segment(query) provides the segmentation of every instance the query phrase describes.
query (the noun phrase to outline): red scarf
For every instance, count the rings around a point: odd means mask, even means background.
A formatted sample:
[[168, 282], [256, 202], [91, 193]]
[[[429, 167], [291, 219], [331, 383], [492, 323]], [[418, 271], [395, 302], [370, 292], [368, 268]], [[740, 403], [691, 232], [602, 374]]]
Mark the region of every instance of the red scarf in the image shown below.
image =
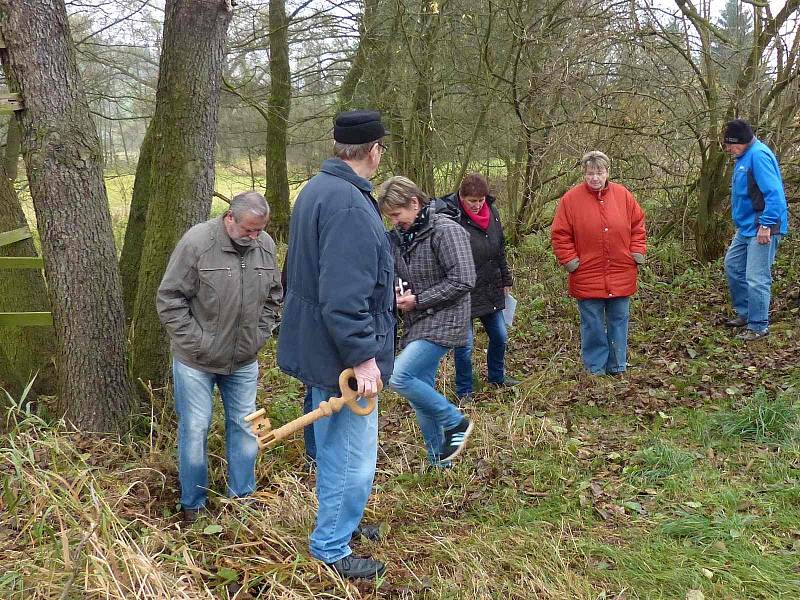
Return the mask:
[[459, 196], [459, 201], [462, 209], [471, 221], [473, 221], [481, 230], [486, 231], [488, 228], [491, 216], [490, 208], [488, 202], [485, 201], [477, 213], [472, 211], [471, 212]]

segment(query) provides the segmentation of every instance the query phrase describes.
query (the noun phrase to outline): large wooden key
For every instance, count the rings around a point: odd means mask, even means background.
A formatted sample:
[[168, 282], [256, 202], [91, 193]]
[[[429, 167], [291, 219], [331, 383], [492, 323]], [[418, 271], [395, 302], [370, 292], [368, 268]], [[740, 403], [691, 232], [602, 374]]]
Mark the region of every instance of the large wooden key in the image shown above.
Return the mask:
[[[249, 423], [257, 439], [260, 448], [272, 447], [293, 433], [318, 420], [338, 412], [346, 405], [353, 412], [358, 415], [364, 416], [369, 414], [375, 409], [376, 403], [374, 396], [366, 398], [366, 405], [359, 404], [354, 370], [350, 368], [343, 371], [339, 377], [340, 397], [333, 397], [326, 401], [322, 401], [317, 409], [287, 423], [278, 429], [272, 430], [270, 422], [266, 415], [265, 409], [261, 409], [246, 416], [245, 421]], [[382, 390], [382, 382], [378, 379], [378, 391]]]

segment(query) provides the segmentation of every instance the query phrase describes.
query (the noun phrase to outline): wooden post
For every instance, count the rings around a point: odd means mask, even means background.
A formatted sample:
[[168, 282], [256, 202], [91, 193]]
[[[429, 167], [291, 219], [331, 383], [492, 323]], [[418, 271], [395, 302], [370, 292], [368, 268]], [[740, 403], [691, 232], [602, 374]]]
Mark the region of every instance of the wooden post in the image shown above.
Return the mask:
[[53, 326], [52, 314], [49, 312], [29, 312], [7, 313], [0, 312], [0, 326], [13, 326], [17, 327], [30, 326]]
[[21, 110], [24, 108], [23, 102], [21, 96], [15, 93], [13, 94], [0, 94], [0, 114], [6, 114]]
[[44, 262], [42, 257], [0, 257], [0, 269], [44, 269]]
[[6, 246], [32, 237], [31, 233], [27, 227], [23, 227], [18, 229], [7, 232], [0, 233], [0, 247]]

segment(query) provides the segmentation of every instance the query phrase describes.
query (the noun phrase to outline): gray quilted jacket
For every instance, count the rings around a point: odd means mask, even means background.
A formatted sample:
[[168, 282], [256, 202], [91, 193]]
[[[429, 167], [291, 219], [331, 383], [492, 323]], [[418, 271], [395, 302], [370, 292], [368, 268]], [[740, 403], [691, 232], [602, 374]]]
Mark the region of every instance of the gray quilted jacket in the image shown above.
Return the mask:
[[475, 283], [475, 270], [469, 238], [464, 229], [457, 223], [444, 215], [433, 213], [426, 227], [417, 234], [410, 248], [404, 252], [399, 246], [400, 236], [396, 230], [392, 232], [392, 240], [396, 275], [409, 284], [411, 291], [417, 296], [417, 306], [415, 310], [402, 314], [403, 324], [403, 333], [400, 343], [401, 349], [413, 341], [422, 339], [449, 348], [465, 346], [470, 318], [470, 291]]

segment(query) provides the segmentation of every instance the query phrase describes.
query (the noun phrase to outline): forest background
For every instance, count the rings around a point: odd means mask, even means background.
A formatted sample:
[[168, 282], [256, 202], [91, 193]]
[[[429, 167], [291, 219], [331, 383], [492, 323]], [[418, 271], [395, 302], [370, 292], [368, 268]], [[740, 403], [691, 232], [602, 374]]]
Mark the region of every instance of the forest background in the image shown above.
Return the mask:
[[[1, 55], [7, 86], [25, 106], [5, 123], [0, 198], [0, 233], [30, 226], [34, 238], [0, 248], [2, 256], [43, 255], [45, 270], [3, 272], [0, 311], [52, 311], [53, 327], [0, 327], [0, 381], [7, 392], [0, 471], [3, 475], [0, 596], [70, 597], [73, 592], [119, 597], [431, 597], [436, 598], [531, 597], [793, 597], [798, 593], [799, 493], [796, 243], [785, 242], [776, 270], [775, 322], [769, 344], [745, 349], [719, 326], [727, 308], [719, 259], [732, 232], [728, 214], [730, 162], [718, 143], [725, 120], [739, 116], [750, 120], [779, 157], [792, 212], [800, 192], [798, 0], [781, 4], [541, 0], [312, 2], [196, 0], [2, 0], [0, 6]], [[501, 206], [522, 312], [511, 342], [510, 366], [527, 381], [511, 394], [482, 391], [476, 456], [464, 467], [440, 477], [421, 472], [417, 433], [407, 406], [386, 393], [381, 434], [397, 442], [383, 450], [372, 516], [391, 523], [398, 535], [381, 551], [394, 561], [395, 575], [373, 588], [342, 583], [307, 558], [303, 538], [313, 518], [313, 482], [296, 444], [263, 458], [258, 471], [264, 487], [256, 508], [224, 502], [212, 522], [186, 532], [174, 524], [174, 422], [169, 401], [167, 346], [151, 300], [170, 252], [188, 226], [225, 209], [225, 200], [242, 189], [261, 189], [274, 209], [270, 232], [283, 243], [294, 195], [330, 153], [332, 117], [352, 106], [381, 109], [392, 135], [376, 183], [393, 174], [407, 174], [432, 195], [452, 191], [468, 169], [486, 173]], [[632, 373], [625, 382], [584, 381], [577, 363], [577, 317], [547, 243], [549, 224], [557, 198], [582, 178], [576, 161], [589, 149], [601, 149], [613, 159], [612, 177], [629, 187], [647, 210], [651, 257], [632, 319]], [[273, 346], [266, 346], [260, 388], [275, 423], [297, 416], [299, 387], [274, 368]], [[219, 465], [211, 478], [218, 487], [225, 475]], [[222, 451], [218, 422], [212, 450]], [[440, 383], [450, 388], [449, 364]]]

